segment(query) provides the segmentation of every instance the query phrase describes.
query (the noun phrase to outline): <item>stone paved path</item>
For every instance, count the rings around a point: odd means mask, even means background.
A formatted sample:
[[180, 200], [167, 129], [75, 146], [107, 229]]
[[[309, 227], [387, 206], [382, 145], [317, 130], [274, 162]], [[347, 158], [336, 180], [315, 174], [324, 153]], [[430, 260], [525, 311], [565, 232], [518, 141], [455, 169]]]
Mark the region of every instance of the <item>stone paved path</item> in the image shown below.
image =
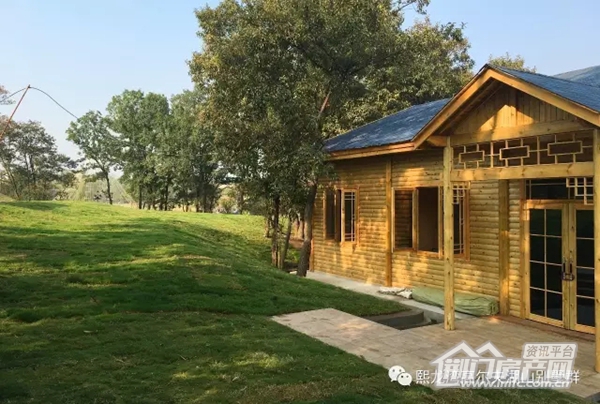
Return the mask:
[[401, 365], [414, 376], [417, 370], [428, 370], [432, 373], [435, 367], [429, 363], [464, 340], [474, 349], [490, 340], [506, 357], [520, 358], [523, 344], [535, 342], [578, 342], [578, 351], [575, 369], [580, 369], [581, 377], [579, 383], [572, 386], [569, 392], [582, 397], [587, 397], [600, 392], [600, 375], [593, 370], [594, 346], [593, 342], [582, 340], [574, 341], [562, 335], [492, 318], [471, 318], [459, 321], [455, 331], [445, 331], [442, 325], [433, 325], [400, 331], [335, 309], [323, 309], [272, 317], [275, 321], [344, 351], [359, 356], [372, 363], [388, 368], [395, 365]]

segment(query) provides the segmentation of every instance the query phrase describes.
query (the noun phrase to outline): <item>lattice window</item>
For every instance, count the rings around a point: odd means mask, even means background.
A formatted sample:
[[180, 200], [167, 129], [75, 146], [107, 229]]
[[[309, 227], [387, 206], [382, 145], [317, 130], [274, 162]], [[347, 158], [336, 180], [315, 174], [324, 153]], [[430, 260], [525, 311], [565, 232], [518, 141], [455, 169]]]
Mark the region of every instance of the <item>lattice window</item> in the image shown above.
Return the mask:
[[526, 199], [531, 200], [577, 200], [582, 201], [586, 204], [593, 204], [593, 178], [589, 177], [575, 177], [573, 178], [532, 179], [526, 181]]
[[585, 177], [577, 177], [573, 178], [566, 178], [566, 187], [574, 191], [574, 195], [575, 199], [579, 200], [583, 200], [584, 204], [593, 204], [593, 178]]
[[357, 241], [357, 199], [355, 191], [344, 191], [343, 193], [344, 227], [343, 225], [344, 241], [347, 242], [351, 242], [353, 243]]
[[469, 187], [469, 183], [455, 183], [453, 186], [453, 198], [454, 220], [454, 253], [457, 255], [462, 255], [466, 254], [468, 242], [469, 242], [468, 237], [468, 209]]
[[470, 169], [521, 166], [551, 164], [583, 162], [593, 162], [593, 137], [591, 132], [575, 132], [569, 133], [553, 134], [507, 140], [494, 141], [468, 145], [454, 146], [454, 169]]

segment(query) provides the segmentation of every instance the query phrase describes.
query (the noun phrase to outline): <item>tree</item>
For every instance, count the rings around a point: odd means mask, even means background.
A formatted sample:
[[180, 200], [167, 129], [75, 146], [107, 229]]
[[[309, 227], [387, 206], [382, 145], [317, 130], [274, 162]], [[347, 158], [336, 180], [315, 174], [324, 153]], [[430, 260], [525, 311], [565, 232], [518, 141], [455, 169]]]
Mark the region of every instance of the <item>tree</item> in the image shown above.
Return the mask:
[[525, 60], [521, 55], [517, 55], [513, 57], [507, 52], [507, 54], [495, 57], [491, 54], [487, 63], [493, 66], [501, 67], [528, 72], [536, 73], [536, 67], [529, 67], [525, 66]]
[[193, 202], [197, 211], [208, 212], [212, 211], [215, 206], [220, 195], [220, 186], [225, 178], [225, 172], [219, 164], [216, 158], [214, 148], [214, 137], [208, 126], [203, 124], [199, 117], [202, 112], [203, 105], [206, 101], [202, 89], [198, 88], [191, 91], [186, 91], [171, 98], [171, 102], [173, 125], [173, 144], [177, 151], [173, 163], [175, 170], [175, 182], [178, 198], [186, 203]]
[[[216, 9], [206, 8], [197, 12], [204, 49], [195, 54], [190, 64], [193, 80], [209, 92], [205, 119], [212, 125], [220, 157], [236, 176], [270, 200], [275, 238], [278, 233], [278, 217], [282, 203], [293, 206], [298, 199], [304, 200], [304, 216], [307, 221], [298, 274], [304, 275], [308, 267], [312, 234], [312, 212], [319, 179], [326, 166], [322, 147], [327, 138], [371, 117], [374, 113], [363, 105], [385, 91], [382, 87], [392, 81], [383, 73], [401, 65], [404, 75], [412, 74], [415, 87], [432, 79], [432, 73], [418, 81], [420, 71], [410, 59], [419, 54], [411, 35], [421, 39], [421, 48], [430, 49], [429, 57], [434, 59], [441, 49], [428, 45], [433, 36], [446, 51], [436, 58], [446, 61], [447, 71], [458, 74], [462, 84], [462, 70], [453, 68], [459, 57], [468, 64], [471, 59], [460, 51], [465, 48], [465, 41], [457, 45], [462, 33], [461, 27], [439, 26], [410, 34], [401, 30], [404, 8], [414, 5], [421, 13], [429, 1], [405, 0], [394, 2], [383, 0], [336, 0], [325, 2], [318, 0], [256, 0], [240, 3], [233, 0], [224, 0]], [[407, 106], [415, 99], [426, 99], [457, 87], [451, 83], [440, 91], [434, 86], [420, 95], [413, 89], [406, 94], [390, 97], [399, 108]], [[385, 101], [374, 110], [376, 115], [390, 109], [391, 101]], [[349, 109], [356, 110], [355, 117], [349, 115]]]
[[66, 156], [57, 152], [55, 141], [38, 122], [28, 121], [30, 122], [13, 122], [3, 139], [0, 139], [0, 152], [4, 166], [12, 191], [12, 197], [25, 200], [44, 200], [54, 198], [63, 189], [72, 185], [75, 179], [73, 171], [76, 167], [76, 163]]
[[159, 192], [170, 185], [171, 181], [168, 170], [157, 172], [157, 162], [154, 156], [159, 144], [164, 146], [170, 130], [170, 109], [168, 101], [164, 95], [152, 93], [145, 94], [141, 91], [126, 90], [120, 95], [113, 97], [107, 108], [110, 129], [118, 133], [121, 147], [120, 158], [123, 169], [123, 178], [138, 197], [138, 208], [142, 209], [144, 202], [144, 196], [149, 207], [155, 207], [156, 199]]
[[5, 98], [7, 97], [9, 93], [8, 92], [4, 86], [0, 85], [0, 105], [8, 105], [13, 103], [15, 101]]
[[86, 160], [84, 170], [93, 170], [98, 172], [93, 176], [93, 180], [102, 179], [106, 182], [107, 189], [106, 194], [110, 204], [112, 205], [113, 201], [111, 189], [110, 176], [111, 170], [118, 166], [117, 162], [119, 151], [119, 143], [115, 136], [110, 132], [108, 120], [98, 111], [89, 111], [76, 121], [72, 122], [67, 130], [68, 139], [78, 146]]

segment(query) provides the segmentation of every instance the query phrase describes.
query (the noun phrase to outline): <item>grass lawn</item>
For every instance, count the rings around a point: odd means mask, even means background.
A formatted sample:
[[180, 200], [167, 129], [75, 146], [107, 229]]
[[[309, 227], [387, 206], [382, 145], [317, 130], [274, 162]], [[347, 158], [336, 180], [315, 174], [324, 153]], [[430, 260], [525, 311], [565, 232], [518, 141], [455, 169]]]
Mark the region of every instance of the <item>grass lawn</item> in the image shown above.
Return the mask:
[[549, 391], [432, 391], [425, 388], [404, 388], [389, 381], [386, 370], [295, 332], [268, 319], [271, 315], [329, 307], [360, 315], [399, 311], [397, 303], [354, 293], [278, 272], [267, 264], [269, 253], [268, 242], [262, 238], [262, 219], [257, 217], [152, 212], [88, 203], [7, 203], [0, 203], [0, 402], [15, 403], [279, 403], [474, 403], [485, 402], [520, 403], [538, 402], [553, 403], [579, 402], [573, 397]]

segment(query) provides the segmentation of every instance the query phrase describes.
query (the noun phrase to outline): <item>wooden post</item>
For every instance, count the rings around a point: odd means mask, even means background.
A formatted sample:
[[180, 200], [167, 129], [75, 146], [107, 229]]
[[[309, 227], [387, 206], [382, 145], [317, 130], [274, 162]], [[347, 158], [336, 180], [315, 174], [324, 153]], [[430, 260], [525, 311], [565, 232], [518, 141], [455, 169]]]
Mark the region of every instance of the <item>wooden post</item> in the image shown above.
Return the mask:
[[450, 175], [452, 169], [453, 151], [449, 144], [444, 150], [443, 169], [443, 203], [444, 231], [444, 294], [444, 328], [447, 330], [454, 330], [455, 326], [454, 295], [454, 219], [453, 196], [453, 188]]
[[499, 273], [500, 285], [499, 292], [500, 314], [504, 315], [508, 315], [510, 310], [509, 295], [509, 184], [508, 180], [499, 180], [498, 188], [499, 212]]
[[392, 157], [389, 157], [386, 163], [385, 190], [386, 188], [386, 274], [386, 286], [391, 287], [392, 285], [392, 258], [393, 238], [392, 223], [393, 219], [392, 210], [393, 210], [392, 201], [393, 197], [392, 192]]
[[600, 130], [595, 128], [593, 141], [594, 149], [594, 188], [593, 192], [594, 212], [594, 246], [595, 300], [595, 370], [600, 373]]

